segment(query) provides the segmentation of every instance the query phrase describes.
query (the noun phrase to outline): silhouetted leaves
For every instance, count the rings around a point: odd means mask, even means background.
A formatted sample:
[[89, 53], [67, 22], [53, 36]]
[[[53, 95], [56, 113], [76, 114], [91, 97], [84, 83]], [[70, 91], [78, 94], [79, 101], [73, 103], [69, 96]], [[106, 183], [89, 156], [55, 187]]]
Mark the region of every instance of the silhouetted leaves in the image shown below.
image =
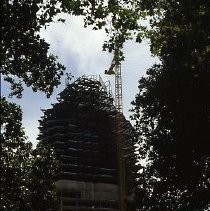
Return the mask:
[[45, 92], [48, 97], [52, 94], [53, 88], [57, 86], [61, 82], [59, 82], [61, 75], [63, 75], [64, 66], [56, 61], [57, 57], [49, 53], [49, 44], [45, 42], [45, 40], [40, 38], [39, 32], [42, 27], [46, 27], [53, 19], [56, 14], [60, 12], [57, 1], [44, 1], [14, 0], [16, 1], [3, 0], [0, 5], [1, 13], [1, 37], [0, 60], [1, 61], [0, 70], [4, 79], [11, 84], [11, 96], [14, 95], [21, 97], [23, 89], [23, 84], [25, 84], [29, 87], [32, 87], [33, 91], [41, 90]]
[[141, 40], [144, 36], [144, 32], [147, 28], [141, 24], [140, 19], [144, 19], [145, 17], [141, 11], [138, 1], [129, 1], [119, 0], [121, 1], [111, 0], [107, 1], [101, 0], [97, 1], [87, 0], [77, 1], [79, 0], [62, 0], [62, 7], [65, 12], [78, 16], [80, 15], [84, 17], [85, 27], [92, 26], [93, 30], [104, 29], [108, 36], [108, 40], [105, 41], [103, 45], [103, 50], [110, 52], [114, 52], [114, 54], [120, 54], [119, 61], [124, 60], [124, 56], [122, 51], [123, 45], [126, 40], [132, 39], [137, 37], [137, 41], [141, 43]]
[[58, 206], [58, 199], [56, 193], [55, 182], [55, 178], [58, 168], [58, 162], [55, 158], [53, 149], [52, 149], [48, 146], [38, 143], [35, 150], [33, 150], [32, 154], [33, 156], [30, 175], [30, 181], [29, 188], [31, 196], [31, 206], [33, 210], [45, 210], [55, 208]]
[[0, 160], [1, 164], [1, 210], [27, 210], [29, 203], [27, 196], [29, 193], [27, 187], [27, 173], [30, 167], [30, 161], [29, 161], [31, 149], [31, 144], [25, 142], [26, 140], [25, 134], [21, 125], [22, 115], [20, 108], [14, 104], [8, 102], [2, 97], [0, 107], [1, 105], [1, 156]]
[[22, 125], [22, 113], [20, 108], [16, 104], [7, 102], [5, 98], [1, 98], [0, 104], [1, 116], [1, 122], [0, 163], [1, 175], [0, 179], [1, 197], [0, 202], [2, 211], [15, 210], [13, 211], [25, 210], [23, 211], [31, 210], [31, 208], [44, 210], [41, 208], [52, 208], [53, 203], [56, 201], [54, 179], [57, 167], [57, 161], [55, 160], [53, 150], [47, 147], [39, 144], [35, 150], [32, 149], [32, 144], [26, 141], [26, 137]]
[[[152, 24], [157, 27], [152, 31], [151, 42], [151, 46], [154, 51], [157, 51], [163, 64], [159, 65], [155, 65], [148, 70], [146, 76], [139, 80], [139, 92], [133, 104], [133, 109], [134, 113], [133, 118], [136, 122], [136, 127], [140, 136], [140, 157], [147, 160], [147, 164], [142, 173], [140, 187], [145, 195], [142, 201], [141, 210], [202, 210], [210, 204], [210, 169], [209, 165], [210, 151], [210, 69], [210, 55], [207, 49], [210, 42], [210, 24], [205, 21], [210, 14], [209, 7], [209, 2], [199, 1], [160, 1], [152, 2], [153, 7], [150, 8], [152, 15], [157, 14], [158, 9], [164, 11], [164, 16], [152, 17]], [[160, 2], [161, 7], [154, 11]], [[155, 17], [160, 22], [155, 22]]]

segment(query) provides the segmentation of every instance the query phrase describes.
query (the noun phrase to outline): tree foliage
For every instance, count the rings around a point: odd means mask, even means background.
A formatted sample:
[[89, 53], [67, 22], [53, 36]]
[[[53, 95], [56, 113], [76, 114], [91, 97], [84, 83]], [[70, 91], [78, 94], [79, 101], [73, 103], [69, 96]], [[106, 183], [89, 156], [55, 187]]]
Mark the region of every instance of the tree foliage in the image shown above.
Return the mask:
[[[0, 28], [1, 26], [0, 72], [2, 79], [11, 84], [11, 91], [10, 96], [14, 95], [19, 98], [22, 97], [23, 85], [31, 87], [33, 91], [39, 90], [45, 92], [49, 98], [52, 93], [54, 87], [58, 86], [61, 77], [65, 68], [57, 61], [57, 57], [49, 53], [49, 45], [45, 40], [40, 37], [40, 29], [48, 26], [55, 16], [61, 12], [58, 2], [54, 0], [32, 0], [3, 0], [0, 4], [1, 17]], [[1, 210], [31, 210], [31, 208], [38, 210], [50, 208], [49, 204], [53, 204], [55, 197], [54, 177], [57, 166], [52, 150], [40, 145], [33, 151], [32, 144], [27, 141], [22, 124], [22, 112], [19, 106], [13, 103], [9, 103], [4, 97], [1, 97], [1, 166]]]
[[58, 170], [59, 164], [54, 154], [54, 150], [48, 146], [40, 143], [38, 143], [36, 147], [37, 148], [32, 151], [32, 157], [33, 155], [30, 174], [30, 182], [29, 186], [31, 203], [31, 208], [34, 210], [41, 210], [56, 209], [58, 205], [58, 200], [56, 192], [55, 184], [56, 178], [55, 179]]
[[1, 20], [0, 26], [1, 28], [1, 38], [0, 61], [1, 61], [0, 70], [4, 80], [10, 83], [11, 87], [11, 91], [10, 95], [16, 95], [17, 97], [21, 97], [23, 89], [23, 83], [29, 87], [32, 87], [33, 91], [40, 90], [46, 92], [47, 96], [52, 95], [53, 88], [59, 84], [59, 81], [65, 67], [56, 61], [57, 57], [49, 53], [49, 44], [39, 36], [40, 29], [47, 26], [53, 19], [53, 17], [61, 11], [56, 0], [49, 0], [45, 1], [41, 0], [37, 1], [25, 0], [4, 0], [0, 2]]
[[[133, 118], [136, 122], [136, 126], [140, 136], [140, 157], [147, 160], [147, 166], [143, 168], [141, 176], [142, 199], [141, 210], [204, 210], [210, 203], [210, 135], [210, 54], [209, 49], [210, 39], [210, 23], [205, 21], [210, 18], [209, 1], [161, 1], [155, 2], [151, 1], [153, 6], [150, 8], [152, 16], [152, 24], [154, 28], [150, 31], [151, 45], [152, 49], [158, 53], [162, 63], [159, 65], [155, 65], [148, 70], [146, 76], [139, 80], [139, 92], [133, 104], [133, 109], [134, 113]], [[160, 16], [155, 16], [158, 12], [162, 12]]]
[[29, 205], [29, 201], [27, 200], [27, 196], [29, 193], [27, 188], [27, 173], [30, 167], [30, 163], [29, 159], [31, 151], [31, 144], [26, 142], [26, 137], [21, 124], [22, 116], [21, 111], [19, 107], [12, 103], [8, 103], [3, 97], [1, 100], [1, 159], [0, 157], [1, 165], [1, 202], [1, 210], [26, 210]]
[[64, 11], [70, 14], [84, 17], [85, 26], [92, 26], [93, 30], [104, 29], [108, 36], [108, 39], [104, 42], [103, 49], [109, 52], [114, 52], [115, 56], [117, 55], [116, 60], [120, 61], [124, 60], [124, 57], [122, 49], [125, 41], [130, 39], [134, 39], [138, 42], [140, 42], [144, 36], [144, 32], [146, 27], [139, 22], [140, 19], [145, 19], [147, 13], [141, 12], [140, 6], [138, 1], [116, 0], [111, 0], [105, 1], [101, 0], [97, 1], [93, 0], [81, 0], [83, 1], [75, 0], [62, 0], [62, 7]]
[[31, 210], [31, 207], [38, 211], [38, 208], [50, 208], [50, 207], [56, 199], [54, 192], [55, 192], [55, 175], [57, 167], [57, 161], [55, 160], [53, 150], [45, 146], [38, 145], [34, 151], [32, 148], [32, 144], [26, 141], [26, 137], [22, 125], [22, 113], [20, 108], [16, 104], [7, 102], [5, 98], [2, 98], [0, 102], [1, 118], [1, 132], [0, 155], [1, 176], [0, 181], [1, 195], [0, 202], [2, 211], [13, 210]]
[[[196, 1], [192, 2], [191, 0], [187, 1], [159, 0], [158, 1], [152, 0], [111, 0], [105, 1], [101, 0], [97, 1], [93, 0], [61, 0], [63, 11], [78, 16], [84, 16], [85, 26], [90, 25], [92, 26], [94, 30], [100, 29], [104, 29], [109, 37], [107, 41], [105, 41], [103, 48], [109, 52], [121, 50], [125, 41], [129, 39], [134, 39], [138, 42], [141, 42], [143, 38], [149, 38], [151, 42], [151, 52], [155, 55], [160, 55], [160, 52], [166, 41], [169, 37], [172, 38], [169, 34], [175, 34], [191, 35], [195, 33], [197, 37], [205, 43], [209, 38], [206, 36], [209, 29], [207, 24], [209, 19], [209, 1]], [[209, 53], [209, 44], [207, 44], [203, 50]], [[123, 60], [124, 58], [122, 51], [118, 60]], [[197, 45], [195, 42], [193, 46]]]

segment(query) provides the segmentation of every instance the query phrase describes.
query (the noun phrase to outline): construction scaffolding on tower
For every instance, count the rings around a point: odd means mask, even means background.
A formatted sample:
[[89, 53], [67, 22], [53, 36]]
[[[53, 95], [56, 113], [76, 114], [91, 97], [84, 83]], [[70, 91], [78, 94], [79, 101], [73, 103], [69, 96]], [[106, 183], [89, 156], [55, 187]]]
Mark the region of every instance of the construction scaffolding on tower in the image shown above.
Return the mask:
[[[135, 132], [129, 121], [126, 120], [122, 113], [119, 113], [113, 103], [113, 97], [111, 96], [110, 87], [105, 86], [100, 77], [87, 76], [83, 76], [67, 86], [58, 96], [58, 103], [52, 105], [52, 109], [43, 110], [44, 115], [40, 121], [40, 133], [39, 138], [42, 143], [48, 144], [54, 147], [57, 157], [60, 162], [60, 171], [57, 177], [57, 190], [60, 195], [61, 207], [63, 211], [83, 210], [108, 211], [123, 211], [122, 198], [125, 205], [125, 199], [126, 195], [131, 195], [136, 186], [136, 180], [138, 168], [136, 165], [137, 159], [135, 152], [136, 137]], [[119, 145], [119, 140], [123, 140], [124, 145]], [[120, 156], [124, 160], [119, 160]], [[122, 196], [122, 190], [124, 193], [123, 198]], [[122, 163], [125, 168], [122, 169]], [[122, 178], [122, 171], [124, 176]], [[118, 155], [123, 154], [123, 156]]]

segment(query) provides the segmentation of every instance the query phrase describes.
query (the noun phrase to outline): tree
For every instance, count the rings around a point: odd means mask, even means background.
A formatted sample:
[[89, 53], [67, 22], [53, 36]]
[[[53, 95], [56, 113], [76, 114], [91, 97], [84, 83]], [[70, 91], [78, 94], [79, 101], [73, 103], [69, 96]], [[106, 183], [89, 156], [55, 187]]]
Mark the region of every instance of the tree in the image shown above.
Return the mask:
[[209, 50], [210, 24], [205, 21], [210, 17], [209, 2], [203, 1], [166, 1], [161, 1], [155, 2], [152, 1], [151, 14], [154, 15], [161, 11], [162, 16], [157, 17], [153, 17], [152, 23], [155, 29], [150, 32], [152, 49], [159, 54], [162, 64], [154, 66], [147, 71], [147, 75], [139, 80], [139, 91], [133, 104], [133, 109], [134, 113], [133, 118], [136, 122], [136, 127], [140, 135], [140, 155], [142, 159], [147, 159], [147, 165], [143, 169], [140, 179], [143, 199], [140, 210], [203, 210], [209, 206], [210, 202], [210, 149], [209, 145], [210, 135], [210, 101], [209, 97], [210, 91], [210, 63], [209, 59], [210, 54]]
[[1, 108], [1, 159], [0, 157], [1, 175], [0, 181], [1, 187], [1, 210], [27, 210], [29, 203], [27, 196], [29, 193], [27, 187], [27, 173], [30, 167], [29, 159], [31, 151], [31, 144], [26, 142], [26, 137], [21, 124], [22, 116], [21, 111], [19, 107], [12, 103], [8, 103], [5, 98], [1, 98]]
[[38, 211], [38, 208], [48, 208], [56, 202], [55, 187], [55, 177], [58, 164], [54, 156], [53, 150], [46, 146], [38, 145], [35, 150], [32, 149], [32, 145], [30, 142], [26, 142], [26, 137], [22, 125], [22, 113], [20, 108], [16, 104], [7, 102], [5, 98], [2, 98], [0, 103], [1, 113], [1, 152], [0, 164], [1, 168], [1, 176], [0, 180], [1, 188], [1, 197], [0, 202], [2, 211], [11, 210], [31, 210], [31, 207]]
[[31, 207], [34, 210], [42, 210], [55, 209], [57, 208], [59, 203], [55, 185], [56, 177], [59, 165], [59, 164], [54, 154], [54, 150], [47, 145], [44, 145], [40, 143], [38, 143], [36, 147], [37, 148], [33, 150], [32, 155], [32, 159], [31, 170], [29, 174], [29, 185], [28, 187], [30, 191]]
[[[52, 0], [42, 1], [16, 0], [12, 1], [4, 0], [0, 2], [1, 18], [1, 30], [0, 71], [1, 77], [11, 85], [11, 91], [10, 96], [14, 95], [19, 98], [22, 97], [23, 85], [30, 87], [35, 91], [40, 90], [46, 93], [48, 97], [52, 94], [53, 88], [57, 86], [60, 82], [61, 77], [65, 68], [60, 63], [56, 61], [57, 57], [49, 53], [49, 44], [42, 39], [39, 34], [41, 28], [47, 26], [53, 19], [61, 11], [57, 1]], [[22, 112], [19, 106], [13, 103], [9, 103], [5, 97], [1, 97], [1, 189], [1, 210], [31, 210], [32, 205], [34, 206], [35, 197], [34, 193], [40, 193], [41, 184], [48, 184], [46, 180], [53, 180], [57, 163], [54, 161], [52, 150], [42, 147], [38, 147], [34, 152], [32, 149], [32, 144], [27, 141], [22, 124]], [[42, 194], [39, 194], [40, 198], [39, 202], [47, 204], [53, 200], [50, 197], [53, 197], [53, 182], [47, 187], [42, 185]], [[33, 177], [37, 177], [37, 189], [32, 187], [31, 182], [35, 182]], [[38, 173], [45, 164], [44, 174], [40, 175]], [[44, 156], [49, 157], [48, 161]], [[48, 173], [48, 178], [45, 177]], [[48, 192], [45, 191], [48, 187]]]
[[63, 0], [61, 5], [64, 11], [70, 14], [78, 16], [83, 16], [85, 22], [84, 26], [92, 26], [93, 30], [103, 29], [107, 34], [108, 39], [104, 42], [103, 46], [103, 50], [114, 53], [116, 60], [120, 61], [124, 60], [123, 45], [126, 41], [126, 40], [133, 39], [140, 43], [144, 36], [144, 32], [147, 28], [138, 20], [145, 19], [147, 14], [141, 11], [140, 6], [138, 1], [116, 0], [103, 1], [103, 0], [96, 1], [92, 0]]
[[1, 41], [0, 58], [1, 62], [0, 69], [3, 79], [11, 84], [11, 96], [21, 97], [23, 89], [23, 84], [25, 84], [29, 87], [32, 87], [33, 91], [41, 90], [45, 92], [48, 97], [52, 94], [53, 88], [60, 83], [60, 78], [63, 74], [64, 66], [56, 61], [57, 57], [49, 53], [49, 44], [45, 42], [45, 40], [40, 37], [39, 33], [41, 28], [46, 26], [52, 21], [56, 14], [60, 13], [61, 11], [59, 6], [55, 0], [46, 0], [48, 1], [41, 0], [37, 1], [23, 0], [16, 0], [12, 1], [4, 0], [0, 2], [1, 18]]

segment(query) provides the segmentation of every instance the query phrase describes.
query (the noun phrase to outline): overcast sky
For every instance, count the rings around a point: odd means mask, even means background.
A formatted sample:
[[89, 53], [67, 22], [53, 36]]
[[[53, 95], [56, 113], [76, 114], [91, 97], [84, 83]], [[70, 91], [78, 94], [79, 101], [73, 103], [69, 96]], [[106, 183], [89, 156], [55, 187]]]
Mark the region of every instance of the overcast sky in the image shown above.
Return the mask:
[[[112, 89], [114, 94], [114, 76], [110, 76], [104, 75], [104, 71], [109, 67], [112, 59], [112, 55], [102, 51], [103, 40], [106, 40], [106, 34], [102, 31], [94, 31], [89, 28], [83, 28], [83, 22], [81, 17], [69, 17], [65, 23], [52, 23], [46, 30], [42, 30], [41, 34], [51, 45], [51, 52], [59, 56], [59, 61], [65, 65], [67, 69], [66, 72], [70, 72], [75, 78], [77, 78], [83, 75], [91, 75], [100, 74], [104, 81], [110, 80], [112, 84]], [[146, 71], [153, 63], [158, 62], [158, 59], [151, 56], [149, 49], [148, 41], [145, 41], [141, 44], [137, 44], [133, 41], [128, 41], [124, 46], [125, 60], [122, 64], [123, 95], [123, 108], [126, 118], [128, 119], [130, 114], [128, 110], [131, 108], [130, 103], [134, 98], [138, 91], [138, 80], [144, 75]], [[45, 95], [40, 92], [34, 93], [28, 88], [26, 88], [22, 99], [18, 100], [14, 98], [11, 100], [22, 106], [23, 112], [23, 126], [25, 127], [26, 133], [32, 143], [36, 144], [36, 138], [39, 132], [38, 129], [39, 124], [38, 121], [42, 115], [41, 108], [50, 108], [52, 103], [57, 102], [56, 95], [65, 88], [65, 80], [62, 78], [62, 83], [55, 91], [50, 99], [46, 99]], [[8, 94], [8, 88], [3, 82], [2, 92], [3, 96]]]

